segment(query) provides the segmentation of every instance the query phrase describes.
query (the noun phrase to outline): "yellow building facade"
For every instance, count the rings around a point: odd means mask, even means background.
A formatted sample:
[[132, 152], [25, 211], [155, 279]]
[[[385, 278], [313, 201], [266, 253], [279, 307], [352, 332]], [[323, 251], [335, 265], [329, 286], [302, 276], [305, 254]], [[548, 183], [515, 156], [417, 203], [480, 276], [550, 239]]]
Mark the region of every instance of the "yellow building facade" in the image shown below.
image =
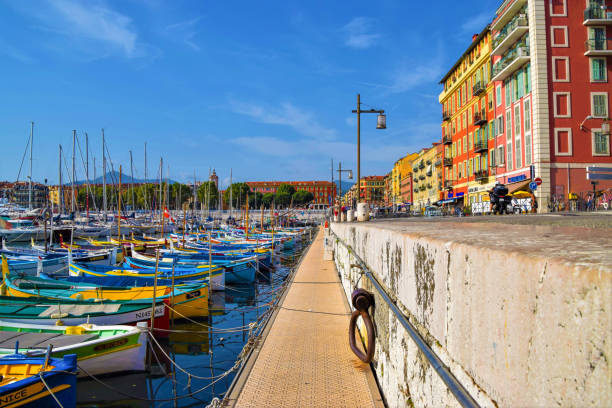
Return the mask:
[[391, 204], [398, 204], [403, 202], [403, 199], [401, 195], [401, 186], [402, 180], [406, 178], [412, 171], [412, 165], [414, 161], [419, 157], [419, 153], [411, 153], [401, 158], [396, 161], [393, 167], [391, 179]]
[[439, 173], [436, 168], [437, 150], [437, 145], [430, 148], [425, 148], [420, 151], [416, 160], [412, 162], [413, 186], [413, 209], [420, 210], [439, 201]]

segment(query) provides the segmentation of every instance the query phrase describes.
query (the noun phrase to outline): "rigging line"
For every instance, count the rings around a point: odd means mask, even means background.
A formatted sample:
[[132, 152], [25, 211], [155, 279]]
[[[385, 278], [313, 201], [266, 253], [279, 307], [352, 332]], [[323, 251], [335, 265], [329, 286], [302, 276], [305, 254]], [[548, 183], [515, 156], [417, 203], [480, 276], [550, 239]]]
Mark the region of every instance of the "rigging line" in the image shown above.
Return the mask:
[[[95, 197], [93, 193], [89, 184], [89, 180], [87, 176], [87, 187], [86, 185], [87, 190], [91, 197], [94, 205], [94, 208], [97, 212], [97, 206], [95, 202]], [[77, 134], [76, 140], [79, 152], [83, 166], [84, 169], [86, 166], [85, 162], [81, 148], [79, 139]]]
[[19, 180], [26, 154], [27, 154], [28, 148], [30, 144], [31, 138], [32, 137], [28, 136], [28, 140], [22, 159], [16, 182], [19, 182]]

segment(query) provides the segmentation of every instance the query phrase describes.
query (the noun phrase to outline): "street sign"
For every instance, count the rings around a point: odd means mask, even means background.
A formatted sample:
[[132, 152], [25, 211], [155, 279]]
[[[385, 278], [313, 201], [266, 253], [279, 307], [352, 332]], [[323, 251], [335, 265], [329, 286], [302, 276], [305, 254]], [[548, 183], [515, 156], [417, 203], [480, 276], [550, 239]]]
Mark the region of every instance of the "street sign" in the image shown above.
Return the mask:
[[533, 191], [535, 191], [537, 188], [538, 183], [533, 181], [529, 183], [529, 188]]
[[538, 177], [534, 179], [535, 184], [539, 185], [538, 186], [542, 184], [542, 179], [539, 177]]
[[612, 180], [612, 167], [602, 167], [588, 166], [587, 169], [587, 180]]

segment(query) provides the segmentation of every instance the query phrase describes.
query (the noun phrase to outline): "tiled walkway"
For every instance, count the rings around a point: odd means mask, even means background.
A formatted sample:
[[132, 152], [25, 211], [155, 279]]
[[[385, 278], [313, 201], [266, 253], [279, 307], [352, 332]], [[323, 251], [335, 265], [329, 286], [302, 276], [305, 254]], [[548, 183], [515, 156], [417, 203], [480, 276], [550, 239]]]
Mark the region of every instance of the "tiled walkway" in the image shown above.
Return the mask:
[[383, 407], [382, 401], [369, 365], [364, 364], [350, 351], [347, 333], [350, 311], [333, 262], [323, 260], [323, 232], [320, 231], [302, 262], [296, 274], [287, 294], [246, 380], [241, 386], [237, 400], [229, 400], [230, 405], [238, 407]]

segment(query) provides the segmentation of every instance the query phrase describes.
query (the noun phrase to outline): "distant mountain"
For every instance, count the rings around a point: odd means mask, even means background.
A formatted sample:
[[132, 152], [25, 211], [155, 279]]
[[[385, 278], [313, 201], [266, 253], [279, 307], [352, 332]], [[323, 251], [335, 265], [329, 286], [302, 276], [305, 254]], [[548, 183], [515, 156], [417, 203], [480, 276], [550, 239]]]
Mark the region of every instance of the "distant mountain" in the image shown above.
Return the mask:
[[[342, 181], [342, 191], [343, 193], [348, 191], [355, 183], [351, 181]], [[336, 179], [334, 182], [336, 185], [338, 190], [338, 194], [340, 191], [340, 184], [339, 180]]]
[[[157, 179], [141, 179], [135, 178], [132, 180], [131, 176], [122, 173], [121, 178], [122, 184], [128, 184], [133, 183], [137, 184], [144, 183], [157, 183], [160, 181]], [[119, 181], [119, 172], [117, 171], [106, 172], [106, 184], [117, 184]], [[90, 180], [90, 184], [103, 184], [103, 176], [100, 176], [95, 179]], [[78, 185], [85, 184], [88, 182], [85, 180], [80, 180], [74, 183]], [[169, 179], [169, 184], [174, 184], [179, 182]], [[165, 178], [163, 181], [166, 182]]]

